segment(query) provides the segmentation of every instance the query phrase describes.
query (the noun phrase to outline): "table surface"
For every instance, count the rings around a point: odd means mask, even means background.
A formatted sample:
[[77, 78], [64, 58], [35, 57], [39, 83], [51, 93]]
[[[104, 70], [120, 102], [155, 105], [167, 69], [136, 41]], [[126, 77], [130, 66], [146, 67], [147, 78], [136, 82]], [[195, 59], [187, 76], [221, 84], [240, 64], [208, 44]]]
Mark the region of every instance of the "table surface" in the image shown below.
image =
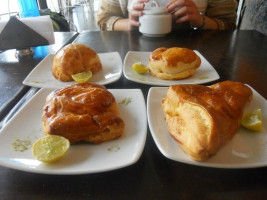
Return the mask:
[[[0, 166], [0, 199], [187, 199], [209, 199], [213, 200], [220, 199], [267, 199], [267, 167], [248, 169], [223, 169], [194, 166], [173, 161], [166, 158], [162, 155], [155, 144], [148, 127], [145, 147], [140, 159], [134, 164], [124, 168], [102, 173], [78, 175], [49, 175], [37, 174], [6, 168]], [[83, 43], [89, 46], [99, 53], [118, 51], [123, 60], [128, 51], [151, 51], [159, 47], [169, 47], [178, 46], [198, 50], [214, 67], [220, 76], [220, 81], [229, 80], [247, 83], [260, 93], [263, 97], [267, 98], [267, 89], [266, 85], [267, 71], [266, 57], [267, 53], [267, 37], [255, 31], [213, 31], [193, 32], [181, 31], [172, 33], [166, 37], [158, 38], [148, 38], [135, 31], [129, 32], [83, 32], [73, 41], [77, 43]], [[148, 89], [153, 86], [136, 83], [128, 80], [123, 76], [116, 82], [105, 86], [109, 88], [140, 88], [146, 100]], [[26, 72], [19, 78], [25, 78]]]

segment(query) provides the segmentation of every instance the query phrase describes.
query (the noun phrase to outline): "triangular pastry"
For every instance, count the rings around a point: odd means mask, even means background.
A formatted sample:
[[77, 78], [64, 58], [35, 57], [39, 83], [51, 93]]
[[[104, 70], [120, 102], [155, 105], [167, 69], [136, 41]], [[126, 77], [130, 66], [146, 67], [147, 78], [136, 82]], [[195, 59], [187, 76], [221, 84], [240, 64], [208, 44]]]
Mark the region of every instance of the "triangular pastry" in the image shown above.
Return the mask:
[[174, 139], [178, 142], [184, 151], [193, 159], [199, 161], [203, 161], [215, 154], [230, 140], [231, 140], [239, 128], [244, 108], [247, 102], [251, 101], [253, 93], [251, 89], [242, 83], [238, 82], [225, 81], [220, 83], [215, 84], [209, 87], [198, 85], [176, 85], [168, 87], [167, 96], [162, 101], [162, 107], [169, 132]]

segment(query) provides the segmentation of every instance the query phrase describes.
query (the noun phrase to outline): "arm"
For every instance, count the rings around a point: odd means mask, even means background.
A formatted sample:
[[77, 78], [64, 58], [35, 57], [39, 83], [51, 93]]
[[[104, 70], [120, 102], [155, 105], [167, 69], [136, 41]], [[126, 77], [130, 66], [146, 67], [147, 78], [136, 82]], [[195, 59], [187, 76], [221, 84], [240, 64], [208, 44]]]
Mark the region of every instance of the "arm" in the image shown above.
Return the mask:
[[97, 23], [99, 26], [101, 30], [106, 30], [125, 31], [130, 30], [134, 27], [136, 27], [140, 25], [138, 18], [143, 14], [144, 7], [144, 3], [150, 1], [148, 0], [138, 0], [133, 4], [132, 9], [128, 14], [127, 7], [128, 1], [126, 0], [101, 0], [99, 10], [97, 14]]
[[134, 4], [133, 2], [132, 8], [129, 14], [129, 18], [127, 19], [123, 19], [117, 20], [115, 24], [114, 25], [114, 30], [130, 30], [136, 27], [140, 26], [139, 19], [139, 17], [143, 15], [143, 12], [145, 5], [144, 3], [150, 1], [148, 0], [137, 0]]
[[[205, 29], [217, 29], [221, 30], [228, 29], [235, 29], [236, 11], [236, 7], [237, 5], [236, 0], [209, 0], [207, 9], [206, 13], [200, 14], [196, 5], [192, 0], [173, 0], [165, 6], [176, 20], [176, 23], [190, 22], [191, 26], [200, 28]], [[176, 8], [179, 7], [179, 9]]]
[[127, 7], [127, 0], [101, 0], [100, 3], [99, 10], [96, 16], [96, 20], [100, 30], [114, 30], [114, 24], [119, 20], [126, 18], [128, 18]]
[[208, 16], [215, 21], [216, 21], [219, 30], [235, 29], [236, 27], [236, 21], [237, 13], [236, 15], [237, 4], [236, 0], [209, 0], [208, 9], [207, 7], [206, 15]]

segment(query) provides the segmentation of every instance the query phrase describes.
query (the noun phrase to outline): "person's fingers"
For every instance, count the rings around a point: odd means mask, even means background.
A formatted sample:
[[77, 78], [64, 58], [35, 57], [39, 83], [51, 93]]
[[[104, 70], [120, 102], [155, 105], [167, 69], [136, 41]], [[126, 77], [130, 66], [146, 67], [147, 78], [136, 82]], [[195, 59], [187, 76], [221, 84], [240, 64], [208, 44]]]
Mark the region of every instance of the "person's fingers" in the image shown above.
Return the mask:
[[170, 12], [175, 12], [181, 8], [186, 7], [192, 7], [197, 9], [197, 7], [195, 3], [193, 1], [189, 0], [173, 0], [167, 4], [166, 7], [169, 11]]
[[129, 16], [129, 21], [130, 27], [135, 26], [140, 26], [139, 20], [138, 20], [140, 16], [144, 15], [143, 14], [143, 11], [145, 6], [143, 2], [145, 0], [138, 0], [138, 2], [133, 4], [132, 10], [130, 11]]
[[132, 10], [130, 13], [129, 18], [134, 19], [132, 18], [137, 18], [143, 15], [143, 11]]
[[170, 2], [166, 4], [166, 8], [169, 10], [177, 10], [177, 8], [180, 8], [186, 6], [186, 7], [190, 7], [195, 6], [195, 3], [193, 1], [189, 0], [174, 0], [170, 1]]
[[134, 3], [132, 9], [133, 10], [139, 11], [143, 11], [145, 6], [145, 4], [143, 3]]
[[136, 26], [140, 26], [140, 22], [139, 21], [131, 20], [130, 18], [129, 22], [131, 27]]
[[137, 0], [136, 3], [146, 3], [150, 1], [151, 0]]
[[181, 9], [175, 11], [174, 13], [173, 11], [173, 18], [176, 18], [180, 21], [178, 22], [182, 22], [194, 20], [196, 19], [198, 14], [199, 14], [197, 10], [195, 8], [191, 7], [184, 7], [180, 8]]
[[137, 0], [137, 3], [146, 3], [150, 1], [151, 0]]
[[176, 23], [189, 22], [195, 22], [202, 18], [201, 17], [199, 13], [198, 9], [195, 3], [191, 0], [172, 0], [168, 5], [167, 3], [167, 8], [172, 15], [175, 20], [176, 18]]
[[174, 0], [170, 1], [170, 2], [166, 4], [166, 8], [171, 11], [174, 10], [175, 10], [175, 8], [184, 6], [184, 1], [182, 0]]

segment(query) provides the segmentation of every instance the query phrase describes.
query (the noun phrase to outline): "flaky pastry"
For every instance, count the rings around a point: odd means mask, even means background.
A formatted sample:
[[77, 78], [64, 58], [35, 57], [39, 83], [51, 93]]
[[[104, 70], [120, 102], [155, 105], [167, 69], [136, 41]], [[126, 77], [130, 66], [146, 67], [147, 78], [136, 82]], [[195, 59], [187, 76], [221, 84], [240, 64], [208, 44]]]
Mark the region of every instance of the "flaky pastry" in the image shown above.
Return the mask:
[[247, 102], [251, 101], [253, 93], [251, 89], [242, 83], [238, 82], [225, 81], [220, 83], [215, 84], [210, 87], [207, 87], [199, 85], [176, 85], [168, 87], [167, 96], [162, 101], [162, 107], [169, 132], [174, 139], [178, 142], [184, 151], [193, 159], [199, 161], [203, 161], [215, 154], [229, 141], [231, 140], [239, 128], [244, 108]]
[[162, 47], [153, 51], [149, 58], [149, 72], [154, 76], [161, 79], [171, 80], [175, 80], [187, 78], [191, 76], [195, 73], [195, 70], [199, 67], [201, 63], [201, 59], [199, 57], [194, 51], [187, 48], [182, 48], [176, 47], [168, 48]]
[[75, 44], [71, 44], [67, 45], [58, 51], [54, 57], [53, 61], [52, 72], [53, 76], [57, 79], [64, 82], [73, 81], [72, 75], [83, 72], [91, 71], [94, 74], [99, 71], [102, 70], [102, 65], [100, 59], [98, 55], [94, 50], [83, 44], [73, 43]]
[[45, 105], [44, 105], [42, 118], [44, 133], [51, 135], [60, 135], [68, 138], [71, 144], [82, 141], [85, 141], [98, 144], [102, 142], [120, 137], [123, 133], [125, 125], [123, 120], [121, 119], [119, 109], [114, 97], [104, 86], [102, 86], [90, 83], [77, 83], [62, 89], [58, 89], [54, 91], [47, 96]]

